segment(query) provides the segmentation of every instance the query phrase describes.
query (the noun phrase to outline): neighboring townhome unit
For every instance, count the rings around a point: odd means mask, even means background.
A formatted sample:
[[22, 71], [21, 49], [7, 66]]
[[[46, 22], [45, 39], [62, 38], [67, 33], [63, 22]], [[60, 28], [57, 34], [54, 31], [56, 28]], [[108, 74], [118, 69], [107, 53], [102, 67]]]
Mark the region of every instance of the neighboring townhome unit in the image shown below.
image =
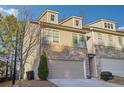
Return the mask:
[[101, 72], [103, 71], [107, 71], [112, 72], [112, 74], [116, 76], [120, 76], [124, 77], [124, 33], [120, 33], [120, 32], [116, 30], [116, 25], [114, 21], [106, 20], [102, 19], [97, 21], [96, 21], [84, 26], [83, 29], [88, 29], [89, 31], [86, 35], [88, 39], [87, 41], [87, 45], [89, 56], [89, 62], [90, 66], [91, 76], [95, 77], [99, 77]]
[[[48, 78], [54, 79], [56, 78], [77, 79], [81, 79], [86, 78], [86, 76], [89, 72], [88, 68], [89, 68], [87, 56], [86, 40], [85, 36], [86, 32], [85, 30], [82, 30], [82, 18], [75, 16], [73, 16], [67, 19], [60, 23], [58, 21], [58, 12], [50, 10], [46, 10], [39, 18], [37, 22], [30, 22], [29, 24], [35, 25], [33, 27], [37, 27], [36, 28], [40, 27], [39, 30], [34, 31], [37, 32], [31, 37], [34, 37], [36, 39], [36, 43], [32, 51], [32, 55], [27, 58], [27, 61], [25, 67], [25, 74], [24, 78], [26, 78], [26, 72], [31, 71], [35, 72], [34, 73], [35, 79], [38, 79], [38, 71], [37, 71], [39, 63], [40, 55], [41, 55], [43, 50], [45, 51], [47, 55], [49, 60], [48, 65], [49, 70], [49, 74]], [[41, 36], [38, 38], [39, 34]], [[31, 27], [32, 29], [32, 26], [30, 26]]]

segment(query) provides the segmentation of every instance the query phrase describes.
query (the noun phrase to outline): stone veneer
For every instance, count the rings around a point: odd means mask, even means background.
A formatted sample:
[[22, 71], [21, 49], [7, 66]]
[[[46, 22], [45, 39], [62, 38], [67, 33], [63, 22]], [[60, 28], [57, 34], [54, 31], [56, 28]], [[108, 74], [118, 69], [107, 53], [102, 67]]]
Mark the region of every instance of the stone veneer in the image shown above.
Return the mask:
[[47, 53], [47, 54], [50, 59], [57, 59], [68, 60], [83, 61], [86, 56], [86, 48], [79, 48], [66, 46], [54, 45], [44, 45], [44, 49]]
[[[54, 59], [52, 60], [56, 59], [70, 61], [82, 61], [82, 63], [85, 59], [86, 63], [86, 72], [88, 76], [89, 72], [89, 66], [87, 54], [87, 49], [85, 48], [72, 47], [59, 45], [54, 45], [50, 44], [52, 45], [48, 44], [46, 44], [42, 45], [42, 46], [46, 52], [48, 56], [49, 59]], [[83, 67], [82, 68], [83, 70]]]

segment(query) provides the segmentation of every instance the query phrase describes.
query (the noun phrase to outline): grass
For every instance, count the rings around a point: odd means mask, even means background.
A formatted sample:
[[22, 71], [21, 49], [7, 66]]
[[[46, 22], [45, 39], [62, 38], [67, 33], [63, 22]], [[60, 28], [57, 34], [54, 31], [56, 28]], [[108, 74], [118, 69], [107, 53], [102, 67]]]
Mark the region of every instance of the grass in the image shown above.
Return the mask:
[[108, 82], [113, 83], [124, 85], [124, 77], [114, 76], [114, 78], [113, 79], [108, 81]]

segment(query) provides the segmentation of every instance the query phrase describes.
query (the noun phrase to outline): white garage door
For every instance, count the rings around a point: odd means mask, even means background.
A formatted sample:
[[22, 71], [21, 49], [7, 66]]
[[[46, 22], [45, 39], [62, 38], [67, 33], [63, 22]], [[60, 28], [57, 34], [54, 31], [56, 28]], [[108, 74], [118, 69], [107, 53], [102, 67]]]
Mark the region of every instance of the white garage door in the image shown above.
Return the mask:
[[75, 61], [65, 61], [55, 60], [51, 60], [48, 65], [49, 65], [49, 78], [55, 79], [62, 78], [60, 79], [64, 79], [67, 78], [65, 79], [78, 78], [76, 79], [80, 78], [79, 79], [83, 78], [83, 62]]
[[114, 59], [102, 58], [101, 61], [101, 70], [104, 71], [109, 71], [113, 73], [113, 75], [121, 76], [124, 77], [124, 60], [118, 59]]

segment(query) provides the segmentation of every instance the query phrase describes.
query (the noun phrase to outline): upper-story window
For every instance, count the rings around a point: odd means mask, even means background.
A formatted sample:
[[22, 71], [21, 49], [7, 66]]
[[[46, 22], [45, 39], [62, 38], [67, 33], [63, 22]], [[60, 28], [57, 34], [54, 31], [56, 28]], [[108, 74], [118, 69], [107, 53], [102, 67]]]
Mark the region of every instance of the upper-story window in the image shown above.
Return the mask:
[[103, 33], [98, 33], [98, 43], [99, 45], [103, 45], [102, 34]]
[[113, 44], [113, 39], [112, 35], [107, 36], [109, 37], [109, 46], [112, 46]]
[[105, 28], [107, 28], [107, 23], [104, 23]]
[[122, 46], [123, 46], [122, 38], [120, 37], [118, 37], [119, 45]]
[[111, 29], [113, 29], [113, 24], [111, 24]]
[[104, 23], [104, 27], [109, 29], [113, 29], [113, 24], [108, 23]]
[[49, 30], [49, 28], [46, 32], [46, 35], [44, 37], [44, 43], [51, 43], [49, 42], [59, 43], [60, 35], [59, 36], [59, 31], [53, 30]]
[[73, 45], [77, 45], [78, 43], [78, 38], [77, 34], [73, 33], [72, 35], [73, 41]]
[[78, 25], [79, 27], [79, 20], [77, 20], [75, 22], [77, 27]]
[[51, 15], [51, 21], [54, 21], [55, 19], [55, 15]]
[[110, 28], [110, 24], [108, 22], [108, 28]]
[[79, 35], [79, 45], [80, 47], [84, 47], [85, 45], [85, 40], [83, 35]]
[[79, 47], [85, 47], [85, 41], [84, 36], [76, 33], [73, 33], [72, 35], [73, 41], [73, 45]]
[[53, 31], [53, 42], [58, 43], [59, 43], [59, 32], [57, 31]]

